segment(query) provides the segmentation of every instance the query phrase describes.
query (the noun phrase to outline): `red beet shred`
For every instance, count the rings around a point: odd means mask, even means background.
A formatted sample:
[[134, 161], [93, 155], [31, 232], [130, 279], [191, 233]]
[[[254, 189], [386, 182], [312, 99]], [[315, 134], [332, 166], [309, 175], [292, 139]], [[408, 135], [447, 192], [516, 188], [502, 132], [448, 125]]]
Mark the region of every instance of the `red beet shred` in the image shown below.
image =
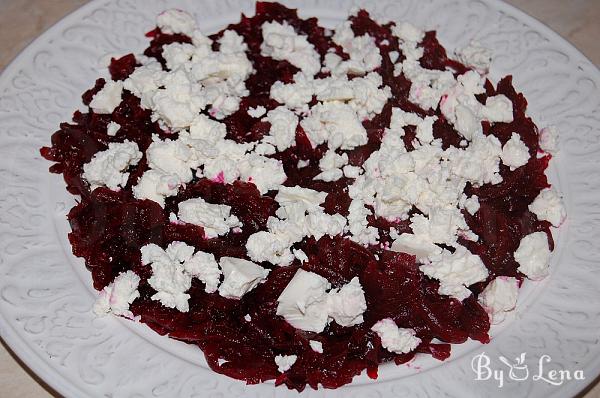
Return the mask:
[[[75, 255], [84, 258], [97, 290], [104, 288], [122, 271], [133, 270], [141, 277], [140, 296], [131, 306], [131, 311], [155, 331], [201, 347], [212, 370], [253, 384], [272, 379], [300, 392], [305, 386], [335, 388], [346, 384], [363, 371], [376, 378], [379, 363], [393, 360], [398, 364], [411, 360], [415, 354], [396, 355], [382, 348], [379, 337], [369, 329], [380, 319], [390, 317], [401, 327], [413, 328], [422, 342], [416, 351], [444, 361], [450, 354], [450, 343], [461, 343], [470, 338], [487, 343], [490, 324], [486, 313], [476, 300], [488, 281], [501, 274], [523, 279], [513, 255], [523, 236], [536, 231], [545, 231], [551, 241], [548, 222], [540, 222], [527, 208], [542, 189], [549, 186], [544, 173], [551, 156], [539, 157], [538, 129], [525, 113], [527, 100], [513, 88], [510, 76], [501, 80], [495, 88], [488, 80], [480, 101], [497, 94], [504, 94], [513, 102], [514, 122], [484, 125], [484, 134], [493, 134], [504, 144], [515, 131], [530, 149], [530, 161], [513, 172], [501, 164], [502, 184], [467, 188], [465, 193], [478, 195], [481, 207], [475, 215], [463, 213], [470, 229], [481, 238], [476, 242], [460, 240], [472, 253], [480, 256], [490, 273], [488, 280], [470, 287], [474, 294], [463, 302], [437, 294], [438, 282], [423, 275], [412, 256], [374, 247], [367, 248], [341, 237], [308, 238], [293, 247], [302, 249], [310, 259], [301, 267], [326, 277], [336, 288], [358, 276], [364, 289], [368, 306], [362, 324], [344, 328], [332, 322], [321, 335], [296, 329], [275, 313], [278, 297], [301, 264], [297, 261], [287, 268], [261, 264], [272, 269], [267, 281], [237, 300], [223, 298], [217, 293], [205, 293], [203, 283], [194, 278], [190, 291], [189, 312], [183, 313], [150, 299], [155, 292], [148, 284], [151, 268], [141, 265], [140, 247], [152, 242], [165, 248], [171, 241], [182, 241], [216, 256], [246, 257], [245, 242], [252, 233], [265, 229], [268, 217], [278, 209], [272, 193], [262, 196], [252, 183], [224, 184], [197, 178], [181, 189], [177, 197], [167, 198], [165, 209], [152, 201], [134, 199], [131, 188], [148, 168], [144, 157], [130, 172], [129, 184], [118, 193], [102, 187], [91, 192], [88, 183], [82, 179], [82, 168], [96, 152], [106, 149], [109, 142], [134, 141], [143, 152], [150, 145], [152, 134], [173, 138], [175, 133], [164, 132], [150, 117], [152, 112], [141, 108], [139, 99], [124, 90], [122, 103], [109, 115], [75, 112], [72, 123], [63, 123], [52, 137], [52, 146], [41, 148], [41, 155], [54, 163], [49, 171], [63, 174], [69, 192], [82, 198], [67, 216], [73, 231], [68, 235]], [[269, 129], [269, 124], [248, 116], [247, 108], [261, 105], [270, 110], [280, 105], [269, 97], [269, 87], [276, 81], [290, 82], [298, 69], [287, 62], [260, 56], [261, 26], [265, 21], [286, 21], [313, 44], [322, 57], [332, 48], [343, 57], [347, 57], [318, 24], [316, 18], [299, 19], [296, 12], [276, 3], [257, 3], [257, 14], [229, 27], [244, 37], [256, 73], [246, 81], [250, 95], [242, 100], [239, 111], [225, 119], [229, 138], [239, 142], [258, 141]], [[400, 51], [397, 39], [391, 33], [391, 24], [379, 25], [364, 10], [349, 19], [356, 35], [369, 34], [374, 37], [384, 59], [378, 71], [394, 94], [380, 114], [365, 123], [370, 142], [349, 152], [350, 164], [361, 165], [379, 146], [385, 128], [389, 126], [392, 106], [423, 115], [438, 115], [433, 134], [442, 139], [444, 147], [457, 146], [461, 138], [438, 110], [425, 111], [407, 99], [411, 82], [402, 76], [394, 77], [389, 51]], [[345, 178], [332, 183], [312, 180], [319, 173], [318, 162], [327, 146], [313, 148], [299, 125], [294, 147], [272, 156], [282, 160], [288, 179], [285, 186], [299, 185], [328, 193], [325, 212], [347, 215], [350, 199], [344, 189], [352, 181]], [[199, 196], [211, 203], [227, 204], [244, 225], [242, 232], [211, 239], [204, 239], [201, 226], [169, 223], [168, 213], [177, 211], [178, 202]], [[448, 57], [433, 31], [427, 33], [421, 45], [425, 48], [421, 66], [433, 69], [450, 68], [460, 74], [469, 69]], [[144, 54], [162, 62], [162, 45], [174, 42], [190, 42], [189, 36], [164, 34], [157, 28], [149, 36], [153, 39]], [[138, 64], [132, 54], [112, 60], [109, 70], [113, 79], [124, 80]], [[382, 242], [391, 242], [388, 230], [410, 231], [407, 221], [392, 222], [371, 216], [368, 223], [379, 228]], [[299, 357], [290, 370], [280, 375], [273, 359], [277, 354], [294, 354]], [[99, 79], [94, 87], [82, 96], [86, 105], [105, 82]], [[106, 127], [111, 120], [122, 125], [116, 136], [107, 136]], [[311, 350], [308, 340], [322, 341], [325, 349], [322, 355]], [[307, 167], [298, 169], [298, 159], [311, 161]], [[407, 146], [415, 131], [406, 128]], [[432, 344], [434, 338], [446, 344]], [[243, 319], [249, 313], [252, 321]]]

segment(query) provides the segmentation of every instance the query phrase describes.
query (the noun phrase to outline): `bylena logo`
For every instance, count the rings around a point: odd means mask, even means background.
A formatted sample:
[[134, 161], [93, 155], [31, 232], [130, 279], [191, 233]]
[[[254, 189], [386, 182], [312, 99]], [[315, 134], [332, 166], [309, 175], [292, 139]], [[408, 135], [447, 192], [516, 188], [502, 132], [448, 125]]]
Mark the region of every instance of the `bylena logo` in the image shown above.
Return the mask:
[[523, 381], [530, 380], [538, 382], [544, 382], [556, 386], [562, 385], [565, 381], [572, 380], [585, 380], [583, 370], [562, 370], [552, 369], [551, 364], [552, 360], [550, 356], [545, 354], [540, 357], [537, 362], [537, 368], [530, 371], [529, 366], [525, 363], [526, 359], [526, 353], [523, 353], [512, 361], [503, 356], [498, 356], [498, 361], [506, 367], [495, 368], [490, 357], [484, 351], [473, 358], [471, 364], [472, 369], [475, 374], [475, 380], [479, 381], [492, 379], [498, 382], [498, 387], [503, 388], [506, 379], [516, 381]]

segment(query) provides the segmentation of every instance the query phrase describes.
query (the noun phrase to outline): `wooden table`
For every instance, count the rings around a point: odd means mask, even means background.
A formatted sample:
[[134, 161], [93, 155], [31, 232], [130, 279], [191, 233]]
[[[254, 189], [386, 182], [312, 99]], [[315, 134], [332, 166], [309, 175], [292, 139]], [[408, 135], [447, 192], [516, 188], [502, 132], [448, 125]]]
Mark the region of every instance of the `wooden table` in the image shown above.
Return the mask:
[[[0, 71], [12, 60], [21, 49], [65, 15], [85, 3], [87, 0], [0, 0]], [[508, 2], [520, 8], [548, 25], [576, 46], [596, 65], [600, 65], [600, 46], [598, 42], [600, 35], [600, 0], [579, 0], [575, 1], [553, 0], [508, 0]], [[6, 398], [45, 397], [58, 396], [9, 352], [3, 343], [0, 347], [0, 381], [1, 395]], [[600, 380], [596, 380], [593, 385], [581, 396], [587, 398], [600, 398]]]

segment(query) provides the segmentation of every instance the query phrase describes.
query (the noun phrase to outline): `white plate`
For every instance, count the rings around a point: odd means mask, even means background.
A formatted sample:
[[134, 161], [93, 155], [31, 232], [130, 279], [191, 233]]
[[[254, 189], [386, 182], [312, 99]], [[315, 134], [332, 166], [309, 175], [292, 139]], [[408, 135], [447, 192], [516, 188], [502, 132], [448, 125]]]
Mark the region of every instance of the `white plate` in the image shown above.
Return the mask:
[[[49, 143], [51, 133], [80, 105], [79, 97], [105, 69], [107, 57], [141, 50], [148, 44], [143, 34], [154, 26], [154, 16], [166, 8], [176, 7], [196, 13], [203, 30], [213, 32], [239, 19], [240, 13], [253, 14], [253, 2], [246, 0], [153, 0], [94, 1], [68, 16], [32, 43], [1, 75], [0, 83], [0, 335], [29, 367], [64, 396], [171, 397], [298, 396], [284, 387], [275, 389], [272, 383], [251, 386], [211, 372], [198, 348], [158, 336], [143, 325], [111, 317], [96, 319], [90, 311], [95, 295], [82, 260], [72, 256], [66, 236], [69, 230], [65, 215], [75, 201], [65, 190], [61, 177], [47, 173], [49, 164], [38, 155], [38, 148]], [[561, 152], [552, 163], [551, 180], [564, 193], [569, 217], [559, 234], [550, 277], [540, 283], [527, 283], [522, 291], [516, 313], [499, 328], [492, 329], [493, 341], [485, 346], [473, 342], [453, 347], [453, 357], [442, 363], [425, 356], [404, 366], [382, 365], [377, 382], [362, 375], [350, 385], [334, 391], [304, 391], [303, 396], [362, 397], [438, 396], [573, 396], [600, 373], [600, 265], [600, 174], [597, 167], [600, 161], [600, 74], [597, 68], [568, 43], [534, 19], [501, 2], [490, 0], [455, 1], [429, 0], [373, 0], [358, 3], [376, 14], [410, 21], [419, 26], [438, 30], [441, 41], [450, 50], [476, 38], [496, 53], [492, 73], [495, 78], [512, 72], [517, 90], [523, 91], [530, 103], [529, 112], [539, 126], [554, 124], [561, 129]], [[317, 16], [326, 26], [334, 26], [354, 4], [351, 0], [285, 1], [301, 9], [300, 16]], [[545, 354], [551, 356], [553, 369], [583, 370], [585, 380], [570, 380], [557, 387], [532, 377], [538, 373], [538, 360]], [[504, 370], [505, 384], [500, 389], [496, 380], [476, 381], [471, 366], [473, 356], [485, 352], [491, 359], [491, 369]], [[513, 359], [525, 351], [530, 374], [526, 381], [509, 380], [508, 370], [498, 359], [499, 354]]]

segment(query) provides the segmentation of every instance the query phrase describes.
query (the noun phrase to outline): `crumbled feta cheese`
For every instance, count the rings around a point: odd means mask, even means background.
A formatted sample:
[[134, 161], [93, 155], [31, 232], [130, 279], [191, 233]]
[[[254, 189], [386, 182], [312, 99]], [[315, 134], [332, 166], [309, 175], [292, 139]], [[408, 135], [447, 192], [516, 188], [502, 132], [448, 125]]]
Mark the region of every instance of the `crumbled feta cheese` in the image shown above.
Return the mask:
[[440, 255], [431, 256], [429, 262], [420, 266], [421, 271], [426, 275], [440, 281], [439, 294], [444, 295], [448, 295], [462, 301], [471, 295], [471, 291], [467, 287], [477, 282], [485, 280], [488, 276], [488, 272], [480, 257], [472, 254], [463, 246], [458, 246], [453, 254], [444, 249]]
[[269, 143], [275, 146], [278, 151], [283, 151], [291, 147], [295, 144], [296, 129], [298, 124], [298, 117], [293, 112], [282, 106], [281, 106], [268, 112], [266, 119], [271, 125], [268, 135], [263, 138], [263, 142]]
[[222, 257], [219, 262], [223, 272], [224, 278], [223, 282], [219, 288], [219, 294], [224, 297], [228, 298], [239, 299], [250, 290], [254, 289], [257, 285], [265, 280], [270, 271], [250, 261], [238, 258], [230, 257]]
[[345, 21], [336, 28], [332, 38], [335, 43], [341, 46], [344, 51], [350, 58], [345, 61], [335, 53], [328, 53], [325, 57], [325, 64], [326, 70], [330, 71], [333, 75], [342, 75], [346, 74], [363, 75], [368, 72], [372, 71], [381, 66], [382, 58], [379, 49], [375, 43], [375, 39], [367, 34], [356, 37], [353, 32], [350, 21]]
[[275, 362], [278, 367], [278, 372], [283, 373], [290, 369], [296, 361], [298, 356], [294, 355], [277, 355], [275, 358]]
[[328, 322], [327, 299], [327, 291], [331, 286], [329, 282], [324, 278], [314, 273], [299, 269], [278, 298], [277, 315], [283, 316], [287, 322], [298, 329], [319, 333], [323, 331]]
[[270, 190], [276, 189], [284, 183], [287, 178], [281, 161], [254, 154], [250, 154], [243, 159], [238, 165], [240, 176], [243, 180], [251, 182], [257, 187], [261, 194], [265, 194]]
[[149, 167], [164, 174], [177, 176], [180, 181], [184, 183], [191, 181], [193, 177], [192, 170], [198, 167], [200, 163], [196, 156], [195, 152], [181, 140], [161, 140], [156, 138], [146, 150], [146, 156]]
[[417, 337], [415, 331], [409, 328], [399, 328], [395, 322], [390, 318], [385, 318], [374, 324], [371, 330], [375, 331], [381, 340], [381, 343], [384, 348], [390, 352], [401, 354], [405, 354], [415, 350], [421, 342], [421, 339]]
[[551, 126], [544, 128], [540, 131], [539, 136], [539, 143], [540, 147], [544, 152], [549, 153], [555, 155], [558, 151], [559, 134], [558, 129], [554, 126]]
[[341, 326], [351, 326], [359, 324], [363, 322], [363, 314], [367, 308], [364, 292], [358, 277], [354, 277], [351, 281], [338, 290], [333, 290], [329, 292], [328, 299], [329, 316], [337, 323]]
[[115, 136], [118, 131], [120, 130], [121, 126], [117, 123], [113, 121], [112, 121], [108, 123], [107, 128], [107, 135], [111, 136]]
[[220, 141], [224, 140], [226, 133], [226, 126], [225, 124], [214, 120], [203, 114], [201, 114], [195, 117], [190, 126], [189, 130], [190, 138], [194, 140], [202, 140], [211, 145], [215, 145]]
[[335, 102], [319, 103], [310, 109], [310, 114], [300, 122], [313, 146], [317, 146], [327, 141], [330, 149], [335, 149], [340, 148], [344, 150], [348, 150], [366, 144], [368, 139], [366, 130], [350, 105], [343, 103]]
[[363, 314], [366, 309], [366, 302], [363, 289], [356, 277], [339, 289], [334, 289], [327, 293], [331, 286], [327, 280], [317, 274], [299, 269], [278, 298], [277, 315], [283, 316], [287, 322], [298, 329], [319, 333], [323, 331], [330, 318], [334, 320], [341, 326], [352, 326], [363, 322]]
[[250, 322], [252, 319], [250, 315], [248, 314], [247, 313], [244, 317], [244, 319], [246, 322]]
[[299, 72], [294, 75], [294, 83], [285, 84], [280, 81], [275, 82], [270, 89], [270, 97], [276, 101], [290, 109], [300, 112], [304, 112], [308, 111], [308, 104], [312, 99], [315, 92], [315, 84], [312, 76], [306, 76], [303, 72]]
[[548, 238], [545, 232], [535, 232], [526, 236], [522, 239], [518, 248], [514, 253], [514, 257], [519, 265], [518, 270], [532, 280], [540, 280], [546, 277], [549, 273], [549, 261], [551, 253], [548, 242]]
[[498, 276], [488, 284], [478, 298], [479, 302], [488, 313], [493, 324], [500, 324], [505, 318], [506, 314], [515, 308], [517, 300], [519, 285], [518, 281], [515, 277]]
[[503, 163], [510, 168], [511, 171], [526, 164], [530, 158], [529, 153], [529, 149], [516, 133], [512, 133], [511, 139], [507, 141], [502, 150], [501, 158]]
[[151, 265], [153, 275], [148, 279], [148, 283], [157, 292], [150, 299], [160, 301], [165, 307], [174, 308], [182, 312], [187, 312], [189, 309], [188, 301], [190, 297], [186, 292], [191, 286], [192, 276], [187, 273], [183, 264], [191, 258], [195, 249], [182, 242], [172, 242], [165, 250], [154, 244], [150, 244], [146, 245], [141, 248], [142, 260], [142, 265]]
[[308, 257], [305, 252], [300, 249], [292, 249], [292, 253], [293, 253], [295, 258], [297, 259], [302, 263], [306, 262], [308, 261]]
[[227, 234], [233, 228], [242, 226], [242, 224], [235, 215], [230, 215], [231, 207], [223, 204], [214, 204], [208, 203], [201, 198], [193, 198], [182, 202], [178, 206], [179, 209], [178, 214], [179, 220], [188, 223], [201, 226], [204, 230], [206, 237], [211, 238]]
[[560, 226], [566, 217], [566, 213], [562, 199], [553, 188], [546, 188], [540, 192], [540, 193], [536, 198], [529, 206], [529, 210], [537, 216], [538, 220], [545, 221], [549, 221], [552, 225], [556, 227]]
[[475, 68], [480, 74], [484, 74], [488, 72], [492, 61], [493, 52], [476, 41], [471, 41], [468, 45], [457, 52], [458, 60], [467, 66]]
[[320, 180], [328, 182], [336, 181], [343, 177], [343, 172], [341, 168], [348, 163], [348, 155], [346, 154], [338, 155], [335, 151], [330, 149], [325, 154], [319, 161], [319, 166], [322, 172], [313, 178], [316, 180]]
[[119, 81], [107, 81], [102, 89], [95, 94], [89, 106], [95, 113], [102, 114], [111, 114], [120, 103], [123, 89], [123, 82]]
[[264, 106], [260, 106], [260, 105], [256, 107], [255, 108], [249, 107], [247, 111], [248, 115], [249, 115], [254, 118], [259, 118], [265, 114], [266, 113], [266, 109]]
[[107, 150], [97, 152], [89, 162], [83, 165], [83, 171], [82, 178], [88, 182], [92, 191], [99, 187], [105, 186], [112, 190], [116, 190], [126, 185], [129, 178], [129, 173], [124, 171], [131, 166], [136, 166], [142, 157], [142, 153], [140, 152], [136, 143], [127, 140], [122, 143], [109, 143]]
[[474, 195], [468, 198], [464, 194], [463, 197], [464, 199], [460, 198], [462, 199], [461, 207], [465, 209], [469, 214], [474, 215], [479, 210], [480, 206], [480, 204], [477, 196]]
[[309, 344], [312, 350], [318, 353], [323, 353], [323, 344], [320, 342], [315, 340], [311, 340], [310, 339]]
[[196, 27], [196, 23], [194, 19], [190, 14], [178, 9], [170, 9], [160, 13], [157, 17], [157, 25], [163, 33], [170, 34], [183, 34], [191, 36]]
[[271, 22], [265, 22], [262, 26], [263, 43], [261, 45], [261, 54], [265, 56], [271, 57], [276, 60], [285, 60], [298, 68], [307, 75], [312, 76], [319, 72], [321, 67], [320, 56], [311, 43], [307, 40], [307, 36], [297, 34], [292, 26], [285, 22], [281, 23], [273, 21]]
[[148, 199], [157, 203], [162, 207], [164, 207], [166, 197], [177, 195], [178, 190], [181, 183], [180, 179], [175, 175], [165, 174], [159, 171], [153, 170], [147, 170], [138, 181], [136, 186], [132, 188], [133, 193], [135, 198], [140, 199]]
[[379, 232], [377, 228], [368, 225], [367, 217], [373, 213], [365, 207], [364, 202], [358, 199], [353, 199], [349, 207], [349, 213], [347, 217], [349, 227], [349, 231], [351, 235], [350, 239], [358, 243], [365, 245], [374, 245], [378, 243], [379, 239]]
[[140, 277], [132, 271], [127, 271], [121, 273], [107, 286], [100, 292], [97, 300], [94, 305], [93, 310], [96, 315], [101, 316], [110, 312], [118, 316], [124, 316], [133, 320], [133, 315], [129, 309], [131, 303], [140, 296], [138, 289]]
[[351, 178], [355, 179], [358, 178], [362, 171], [362, 168], [357, 166], [347, 165], [343, 167], [343, 173], [346, 178]]
[[200, 279], [205, 285], [205, 291], [208, 293], [214, 293], [217, 289], [220, 282], [220, 277], [222, 273], [216, 260], [213, 254], [200, 251], [198, 251], [188, 260], [183, 263], [185, 272], [191, 276]]

